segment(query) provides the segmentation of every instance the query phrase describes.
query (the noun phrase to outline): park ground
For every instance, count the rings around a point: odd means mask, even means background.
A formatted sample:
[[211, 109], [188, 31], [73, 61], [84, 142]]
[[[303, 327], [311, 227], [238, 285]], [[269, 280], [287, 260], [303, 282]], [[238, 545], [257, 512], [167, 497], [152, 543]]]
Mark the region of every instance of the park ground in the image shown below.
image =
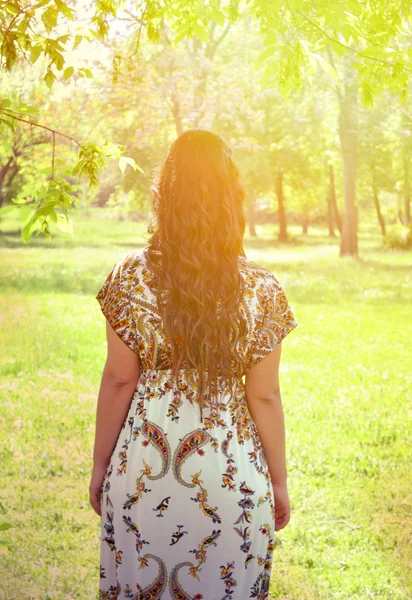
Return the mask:
[[[298, 227], [290, 227], [291, 242], [278, 244], [273, 226], [258, 227], [258, 239], [245, 238], [246, 255], [272, 270], [282, 283], [299, 325], [284, 339], [281, 366], [281, 385], [287, 432], [289, 487], [292, 509], [290, 525], [276, 534], [270, 598], [283, 600], [348, 599], [352, 600], [383, 599], [398, 600], [412, 598], [412, 480], [410, 471], [412, 362], [412, 253], [382, 249], [377, 229], [359, 228], [359, 259], [339, 257], [339, 238], [331, 239], [324, 228], [313, 228], [303, 237]], [[94, 600], [98, 598], [99, 556], [99, 519], [88, 504], [88, 488], [92, 462], [96, 400], [105, 358], [105, 323], [95, 295], [120, 254], [145, 246], [146, 223], [115, 220], [99, 209], [74, 215], [76, 236], [55, 232], [52, 241], [34, 237], [27, 246], [22, 242], [16, 222], [6, 218], [0, 223], [0, 332], [0, 438], [0, 523], [9, 522], [12, 528], [0, 532], [0, 538], [8, 543], [0, 559], [0, 600]]]

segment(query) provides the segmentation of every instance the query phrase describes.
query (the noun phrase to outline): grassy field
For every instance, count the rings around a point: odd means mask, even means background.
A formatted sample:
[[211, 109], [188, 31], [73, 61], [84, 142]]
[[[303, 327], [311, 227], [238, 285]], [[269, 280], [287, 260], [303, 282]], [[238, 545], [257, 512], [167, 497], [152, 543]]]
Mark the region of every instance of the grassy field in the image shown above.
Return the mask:
[[[374, 598], [396, 600], [412, 598], [412, 480], [411, 476], [412, 304], [412, 253], [381, 250], [378, 232], [365, 229], [360, 230], [360, 259], [339, 258], [339, 240], [329, 239], [323, 229], [312, 229], [309, 236], [301, 236], [298, 228], [290, 228], [294, 239], [288, 244], [278, 245], [273, 227], [259, 229], [259, 239], [246, 239], [247, 256], [270, 268], [280, 279], [300, 326], [283, 341], [281, 381], [287, 431], [289, 486], [293, 513], [289, 525], [276, 536], [270, 598], [287, 600], [340, 599], [363, 600]], [[1, 436], [0, 521], [11, 522], [12, 528], [0, 533], [10, 549], [0, 559], [0, 600], [96, 600], [98, 596], [99, 554], [99, 519], [88, 504], [96, 401], [105, 355], [105, 324], [95, 295], [118, 257], [125, 252], [145, 245], [145, 224], [100, 218], [105, 213], [93, 210], [87, 215], [75, 215], [75, 238], [60, 233], [50, 242], [36, 237], [26, 247], [14, 221], [5, 218], [0, 225], [1, 266], [0, 425]]]

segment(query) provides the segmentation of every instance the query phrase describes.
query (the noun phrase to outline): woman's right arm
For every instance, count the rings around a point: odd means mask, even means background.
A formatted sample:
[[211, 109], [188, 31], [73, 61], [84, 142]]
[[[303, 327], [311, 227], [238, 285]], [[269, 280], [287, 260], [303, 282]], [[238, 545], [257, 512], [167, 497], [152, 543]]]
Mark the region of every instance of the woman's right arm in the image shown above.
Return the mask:
[[276, 530], [284, 528], [290, 520], [290, 505], [287, 488], [287, 477], [285, 433], [285, 427], [279, 380], [279, 368], [281, 353], [281, 342], [276, 345], [275, 349], [254, 365], [247, 372], [245, 385], [248, 408], [251, 416], [257, 428], [267, 462], [275, 498], [275, 510]]

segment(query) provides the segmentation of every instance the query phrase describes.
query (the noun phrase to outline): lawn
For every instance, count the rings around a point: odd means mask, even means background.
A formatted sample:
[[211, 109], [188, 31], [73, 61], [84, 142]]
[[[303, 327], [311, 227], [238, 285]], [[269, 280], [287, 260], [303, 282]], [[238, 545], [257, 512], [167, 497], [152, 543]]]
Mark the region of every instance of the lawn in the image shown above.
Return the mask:
[[[339, 258], [339, 239], [329, 239], [324, 228], [310, 228], [310, 236], [302, 236], [298, 227], [290, 227], [293, 238], [289, 244], [278, 244], [273, 226], [260, 227], [258, 239], [245, 238], [247, 256], [271, 269], [282, 283], [299, 325], [283, 342], [281, 382], [287, 432], [289, 487], [293, 514], [287, 527], [276, 534], [270, 598], [286, 600], [339, 599], [412, 599], [412, 480], [411, 476], [412, 304], [412, 253], [382, 250], [378, 233], [374, 228], [361, 228], [359, 239], [360, 259]], [[1, 341], [0, 350], [0, 430], [1, 434], [0, 519], [13, 525], [0, 536], [9, 545], [0, 562], [0, 600], [97, 600], [99, 569], [99, 519], [88, 503], [96, 402], [105, 355], [105, 324], [95, 295], [120, 254], [145, 245], [145, 223], [112, 220], [99, 209], [75, 215], [75, 238], [59, 232], [51, 241], [37, 238], [24, 245], [15, 221], [6, 217], [0, 224]]]

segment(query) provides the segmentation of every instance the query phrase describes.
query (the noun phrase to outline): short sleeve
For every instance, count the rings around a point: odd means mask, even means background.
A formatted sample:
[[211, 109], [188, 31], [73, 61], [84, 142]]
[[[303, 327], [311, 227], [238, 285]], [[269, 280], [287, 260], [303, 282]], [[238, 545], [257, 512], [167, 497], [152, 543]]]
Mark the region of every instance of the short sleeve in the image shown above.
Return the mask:
[[298, 324], [284, 291], [276, 277], [270, 273], [257, 287], [256, 292], [256, 319], [252, 346], [250, 354], [249, 367], [261, 360], [275, 348]]
[[138, 353], [138, 343], [136, 332], [135, 323], [133, 317], [129, 291], [131, 278], [131, 268], [129, 258], [127, 254], [119, 259], [107, 277], [101, 288], [95, 297], [98, 301], [102, 311], [111, 326], [121, 339], [134, 351]]

